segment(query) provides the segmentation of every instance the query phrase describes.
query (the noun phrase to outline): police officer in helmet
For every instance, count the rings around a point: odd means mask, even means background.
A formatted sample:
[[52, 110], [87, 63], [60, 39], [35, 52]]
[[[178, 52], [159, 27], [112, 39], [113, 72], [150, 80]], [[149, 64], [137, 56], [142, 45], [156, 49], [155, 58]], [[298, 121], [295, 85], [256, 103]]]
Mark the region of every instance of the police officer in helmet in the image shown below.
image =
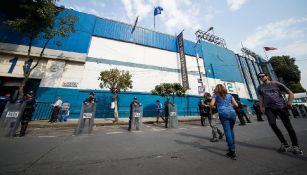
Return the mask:
[[36, 102], [33, 91], [29, 91], [22, 99], [23, 102], [27, 104], [26, 105], [21, 119], [21, 126], [20, 135], [18, 136], [22, 137], [25, 136], [26, 130], [28, 126], [29, 121], [33, 120], [32, 119], [33, 112], [35, 111], [35, 106]]

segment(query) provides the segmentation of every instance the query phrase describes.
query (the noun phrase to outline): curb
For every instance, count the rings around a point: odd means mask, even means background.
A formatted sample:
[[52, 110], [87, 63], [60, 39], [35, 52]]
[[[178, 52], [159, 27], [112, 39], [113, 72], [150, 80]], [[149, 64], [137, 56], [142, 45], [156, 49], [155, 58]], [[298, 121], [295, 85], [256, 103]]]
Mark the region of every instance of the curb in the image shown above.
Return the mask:
[[[29, 123], [28, 127], [31, 128], [73, 128], [77, 127], [78, 123], [78, 122], [77, 118], [76, 120], [68, 122], [64, 122], [48, 123], [48, 120], [33, 121]], [[104, 121], [102, 122], [98, 120], [99, 121], [94, 124], [96, 126], [115, 126], [124, 125], [128, 125], [128, 121], [124, 121], [114, 122], [110, 120], [111, 121]], [[200, 121], [200, 117], [192, 117], [194, 118], [184, 119], [179, 119], [178, 122], [187, 122]], [[156, 123], [155, 120], [150, 120], [148, 121], [144, 121], [141, 123], [146, 124], [152, 124]], [[162, 123], [164, 122], [160, 122], [158, 123]]]

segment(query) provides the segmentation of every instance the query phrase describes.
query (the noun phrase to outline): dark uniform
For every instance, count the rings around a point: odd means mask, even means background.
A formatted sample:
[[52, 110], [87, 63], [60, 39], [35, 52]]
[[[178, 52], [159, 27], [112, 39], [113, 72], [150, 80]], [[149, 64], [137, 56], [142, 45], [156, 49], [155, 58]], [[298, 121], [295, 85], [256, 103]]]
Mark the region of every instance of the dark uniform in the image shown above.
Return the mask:
[[253, 106], [254, 109], [257, 117], [258, 122], [259, 121], [264, 121], [262, 118], [262, 111], [261, 113], [259, 102], [258, 101], [254, 103]]
[[165, 108], [164, 106], [165, 118], [165, 128], [168, 128], [168, 122], [170, 114], [169, 113], [169, 105], [173, 105], [172, 101], [171, 103], [169, 99], [170, 98], [167, 98], [164, 104]]
[[33, 112], [35, 111], [35, 107], [36, 101], [34, 95], [32, 91], [30, 91], [30, 92], [26, 94], [26, 96], [22, 99], [25, 104], [26, 102], [26, 104], [21, 120], [21, 124], [20, 137], [23, 137], [25, 134], [26, 130], [28, 126], [29, 121], [33, 120], [32, 119]]
[[129, 121], [129, 125], [128, 130], [131, 131], [131, 126], [132, 124], [131, 121], [132, 123], [131, 119], [132, 121], [133, 109], [134, 107], [139, 108], [141, 105], [142, 104], [137, 101], [137, 97], [134, 97], [134, 99], [130, 104], [130, 110]]
[[201, 125], [204, 126], [205, 124], [205, 120], [206, 116], [205, 112], [206, 114], [205, 107], [206, 109], [204, 101], [202, 98], [198, 104], [199, 112], [201, 119]]
[[248, 117], [245, 113], [243, 109], [243, 106], [241, 102], [239, 101], [237, 101], [238, 105], [238, 106], [235, 110], [238, 116], [240, 123], [240, 125], [245, 125], [246, 123], [244, 119], [244, 116], [245, 118], [247, 122], [247, 123], [251, 123], [250, 119]]

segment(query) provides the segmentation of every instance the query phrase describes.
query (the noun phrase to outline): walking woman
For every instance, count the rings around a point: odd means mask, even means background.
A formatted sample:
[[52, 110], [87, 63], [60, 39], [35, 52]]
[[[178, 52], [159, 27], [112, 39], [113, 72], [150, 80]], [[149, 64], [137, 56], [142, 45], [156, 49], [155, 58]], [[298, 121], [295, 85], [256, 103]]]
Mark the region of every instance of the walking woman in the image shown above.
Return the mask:
[[234, 107], [238, 107], [238, 105], [232, 95], [228, 94], [226, 89], [222, 84], [218, 84], [215, 89], [213, 98], [210, 104], [211, 110], [216, 104], [217, 106], [218, 111], [219, 115], [219, 118], [223, 127], [228, 147], [228, 152], [226, 155], [231, 158], [235, 160], [236, 159], [235, 144], [235, 138], [233, 130], [235, 124], [236, 118], [236, 113], [234, 109]]

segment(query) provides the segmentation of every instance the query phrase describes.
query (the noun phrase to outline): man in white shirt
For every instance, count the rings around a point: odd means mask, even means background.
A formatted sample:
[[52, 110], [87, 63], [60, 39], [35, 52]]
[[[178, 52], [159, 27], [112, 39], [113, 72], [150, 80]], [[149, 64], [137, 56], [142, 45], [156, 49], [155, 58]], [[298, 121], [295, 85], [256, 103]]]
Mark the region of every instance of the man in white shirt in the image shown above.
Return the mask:
[[51, 115], [51, 119], [50, 117], [49, 123], [52, 123], [57, 121], [58, 116], [60, 108], [62, 105], [62, 101], [61, 97], [58, 97], [56, 102], [53, 104], [52, 103], [53, 111]]

